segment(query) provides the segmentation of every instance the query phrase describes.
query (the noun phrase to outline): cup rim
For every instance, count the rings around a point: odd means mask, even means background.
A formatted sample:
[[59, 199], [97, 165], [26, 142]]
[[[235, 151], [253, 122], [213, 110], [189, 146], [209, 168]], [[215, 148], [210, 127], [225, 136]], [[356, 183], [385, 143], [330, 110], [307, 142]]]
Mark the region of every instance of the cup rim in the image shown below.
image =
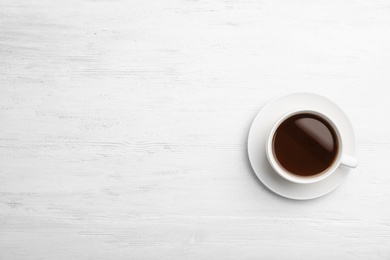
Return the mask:
[[[326, 178], [332, 174], [340, 165], [343, 152], [343, 144], [341, 134], [338, 128], [332, 119], [328, 116], [322, 112], [316, 110], [308, 109], [296, 109], [288, 112], [282, 115], [273, 125], [266, 141], [266, 152], [267, 158], [270, 164], [277, 174], [287, 180], [295, 183], [306, 184], [314, 183], [322, 180]], [[306, 113], [313, 114], [322, 118], [328, 122], [333, 128], [335, 132], [338, 139], [338, 152], [336, 157], [331, 166], [324, 171], [315, 175], [311, 176], [302, 176], [296, 175], [286, 170], [280, 165], [275, 157], [272, 146], [274, 135], [278, 127], [288, 118], [297, 114], [301, 114], [302, 113]]]

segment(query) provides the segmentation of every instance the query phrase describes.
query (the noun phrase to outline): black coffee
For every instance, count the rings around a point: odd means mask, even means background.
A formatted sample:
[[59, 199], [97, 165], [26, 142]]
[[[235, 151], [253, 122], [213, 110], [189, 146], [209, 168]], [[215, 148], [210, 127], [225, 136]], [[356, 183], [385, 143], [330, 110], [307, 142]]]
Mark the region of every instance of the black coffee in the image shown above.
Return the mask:
[[284, 169], [293, 174], [303, 176], [310, 176], [318, 174], [328, 169], [335, 160], [338, 152], [338, 141], [336, 133], [332, 126], [324, 119], [316, 115], [308, 113], [302, 113], [287, 118], [277, 129], [273, 138], [273, 148], [274, 154], [278, 162]]

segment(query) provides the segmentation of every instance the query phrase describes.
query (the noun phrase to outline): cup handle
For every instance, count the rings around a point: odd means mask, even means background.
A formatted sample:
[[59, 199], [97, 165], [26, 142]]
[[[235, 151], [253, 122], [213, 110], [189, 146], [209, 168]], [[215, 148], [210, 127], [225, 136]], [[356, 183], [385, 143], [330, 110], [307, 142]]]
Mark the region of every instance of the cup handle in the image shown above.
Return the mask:
[[349, 167], [353, 168], [357, 167], [358, 163], [358, 160], [356, 158], [349, 155], [343, 154], [341, 160], [341, 164], [346, 166]]

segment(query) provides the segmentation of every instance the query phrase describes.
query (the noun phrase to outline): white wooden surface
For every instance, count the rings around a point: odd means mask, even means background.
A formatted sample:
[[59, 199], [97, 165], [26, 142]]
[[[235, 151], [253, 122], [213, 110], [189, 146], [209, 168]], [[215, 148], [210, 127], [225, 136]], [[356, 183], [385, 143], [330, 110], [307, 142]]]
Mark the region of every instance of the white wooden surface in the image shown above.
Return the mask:
[[[0, 0], [0, 259], [306, 259], [390, 259], [390, 178], [388, 165], [390, 148], [390, 106], [389, 102], [390, 72], [390, 5], [388, 1], [285, 0], [171, 1], [98, 1]], [[346, 111], [355, 127], [360, 165], [337, 190], [322, 198], [304, 202], [284, 199], [268, 191], [256, 178], [248, 162], [246, 151], [247, 132], [256, 113], [268, 101], [276, 96], [298, 91], [307, 91], [323, 95], [335, 101]]]

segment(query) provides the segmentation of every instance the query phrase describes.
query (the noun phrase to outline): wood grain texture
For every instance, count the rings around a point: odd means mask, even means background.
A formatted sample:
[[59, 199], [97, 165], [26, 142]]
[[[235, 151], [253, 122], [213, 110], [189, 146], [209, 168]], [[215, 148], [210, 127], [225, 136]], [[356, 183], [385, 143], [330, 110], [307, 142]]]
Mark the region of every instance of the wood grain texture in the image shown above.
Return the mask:
[[[247, 1], [98, 1], [0, 0], [0, 259], [309, 259], [390, 259], [390, 183], [388, 165], [390, 146], [390, 106], [388, 101], [390, 80], [390, 5], [388, 1], [311, 1], [307, 0]], [[256, 179], [247, 159], [246, 140], [249, 127], [257, 111], [275, 96], [297, 91], [307, 91], [323, 95], [335, 101], [346, 111], [355, 127], [360, 165], [337, 190], [320, 199], [301, 202], [282, 198], [269, 191]]]

